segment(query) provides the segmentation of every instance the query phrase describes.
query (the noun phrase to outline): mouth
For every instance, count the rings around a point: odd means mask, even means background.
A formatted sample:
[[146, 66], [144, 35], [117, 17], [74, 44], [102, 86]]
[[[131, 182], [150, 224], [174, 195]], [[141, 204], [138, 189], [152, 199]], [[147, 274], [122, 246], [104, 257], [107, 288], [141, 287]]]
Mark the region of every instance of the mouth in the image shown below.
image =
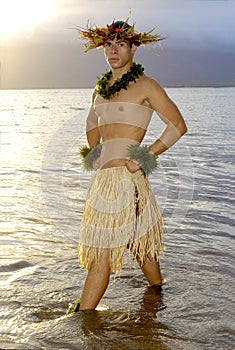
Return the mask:
[[109, 60], [108, 58], [109, 62], [117, 62], [118, 60], [118, 58], [109, 58]]

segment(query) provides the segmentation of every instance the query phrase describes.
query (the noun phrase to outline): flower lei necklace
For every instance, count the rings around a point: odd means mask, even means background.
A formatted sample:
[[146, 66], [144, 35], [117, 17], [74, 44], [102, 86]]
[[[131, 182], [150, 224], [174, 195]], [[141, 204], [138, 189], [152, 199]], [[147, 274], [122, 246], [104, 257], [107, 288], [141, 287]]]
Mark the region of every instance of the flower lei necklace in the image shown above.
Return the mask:
[[144, 69], [142, 65], [134, 62], [133, 63], [131, 68], [127, 73], [123, 74], [121, 78], [115, 81], [115, 83], [111, 86], [109, 86], [109, 82], [111, 78], [112, 74], [112, 71], [107, 72], [102, 74], [102, 77], [97, 79], [97, 84], [95, 89], [96, 93], [106, 99], [110, 99], [111, 96], [123, 89], [127, 90], [129, 83], [133, 81], [136, 82], [136, 80], [139, 76], [143, 75]]

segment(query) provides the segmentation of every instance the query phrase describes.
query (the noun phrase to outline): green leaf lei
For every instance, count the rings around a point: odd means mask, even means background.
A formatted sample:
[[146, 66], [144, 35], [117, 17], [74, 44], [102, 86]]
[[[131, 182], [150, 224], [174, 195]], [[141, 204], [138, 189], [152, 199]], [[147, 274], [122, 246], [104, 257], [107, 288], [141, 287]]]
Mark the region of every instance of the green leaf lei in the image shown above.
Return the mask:
[[144, 69], [142, 65], [134, 62], [133, 63], [131, 68], [127, 73], [123, 74], [121, 78], [115, 81], [115, 83], [111, 86], [109, 86], [109, 82], [111, 78], [112, 74], [112, 71], [107, 72], [102, 74], [102, 77], [97, 79], [97, 84], [95, 90], [97, 94], [108, 100], [113, 95], [123, 89], [127, 90], [129, 83], [133, 81], [136, 82], [136, 80], [139, 76], [143, 75]]
[[97, 159], [98, 159], [101, 153], [102, 148], [102, 144], [100, 142], [95, 148], [91, 148], [85, 145], [80, 148], [79, 152], [82, 159], [82, 163], [85, 170], [89, 171], [94, 170], [93, 167], [93, 162]]

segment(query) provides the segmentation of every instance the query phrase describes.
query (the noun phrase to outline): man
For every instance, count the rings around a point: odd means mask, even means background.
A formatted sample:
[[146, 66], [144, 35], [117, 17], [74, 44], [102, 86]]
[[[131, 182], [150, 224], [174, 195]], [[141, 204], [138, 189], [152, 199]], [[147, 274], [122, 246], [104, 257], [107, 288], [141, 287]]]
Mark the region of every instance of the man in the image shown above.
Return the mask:
[[[159, 41], [164, 38], [157, 34], [135, 32], [134, 26], [130, 26], [127, 22], [118, 21], [104, 27], [87, 28], [87, 30], [79, 29], [79, 34], [88, 41], [87, 50], [94, 48], [103, 47], [105, 58], [111, 70], [105, 74], [98, 81], [92, 97], [92, 105], [87, 118], [87, 139], [90, 149], [84, 161], [89, 158], [93, 166], [97, 170], [89, 184], [81, 228], [80, 240], [78, 250], [79, 265], [88, 270], [78, 310], [90, 310], [95, 309], [106, 290], [111, 272], [116, 272], [122, 268], [124, 254], [127, 249], [133, 254], [151, 286], [161, 286], [162, 280], [158, 258], [160, 253], [164, 248], [163, 238], [164, 226], [162, 218], [146, 175], [155, 169], [156, 157], [173, 145], [187, 130], [185, 123], [178, 109], [158, 83], [143, 73], [143, 67], [133, 62], [134, 55], [138, 46]], [[144, 137], [154, 110], [166, 124], [165, 129], [155, 142], [148, 147], [140, 145]]]

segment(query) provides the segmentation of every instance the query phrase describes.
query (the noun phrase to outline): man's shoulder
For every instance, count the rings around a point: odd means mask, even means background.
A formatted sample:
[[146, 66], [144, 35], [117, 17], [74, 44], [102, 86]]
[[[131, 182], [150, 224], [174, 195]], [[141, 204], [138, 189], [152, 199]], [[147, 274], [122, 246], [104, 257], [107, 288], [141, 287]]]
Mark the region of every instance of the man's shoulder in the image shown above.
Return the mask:
[[157, 95], [161, 96], [163, 92], [164, 94], [164, 90], [157, 80], [147, 75], [143, 74], [139, 80], [138, 82], [141, 89], [146, 95], [146, 96]]
[[141, 77], [140, 81], [142, 81], [142, 83], [150, 86], [155, 85], [160, 86], [160, 85], [157, 80], [145, 74], [144, 73]]

